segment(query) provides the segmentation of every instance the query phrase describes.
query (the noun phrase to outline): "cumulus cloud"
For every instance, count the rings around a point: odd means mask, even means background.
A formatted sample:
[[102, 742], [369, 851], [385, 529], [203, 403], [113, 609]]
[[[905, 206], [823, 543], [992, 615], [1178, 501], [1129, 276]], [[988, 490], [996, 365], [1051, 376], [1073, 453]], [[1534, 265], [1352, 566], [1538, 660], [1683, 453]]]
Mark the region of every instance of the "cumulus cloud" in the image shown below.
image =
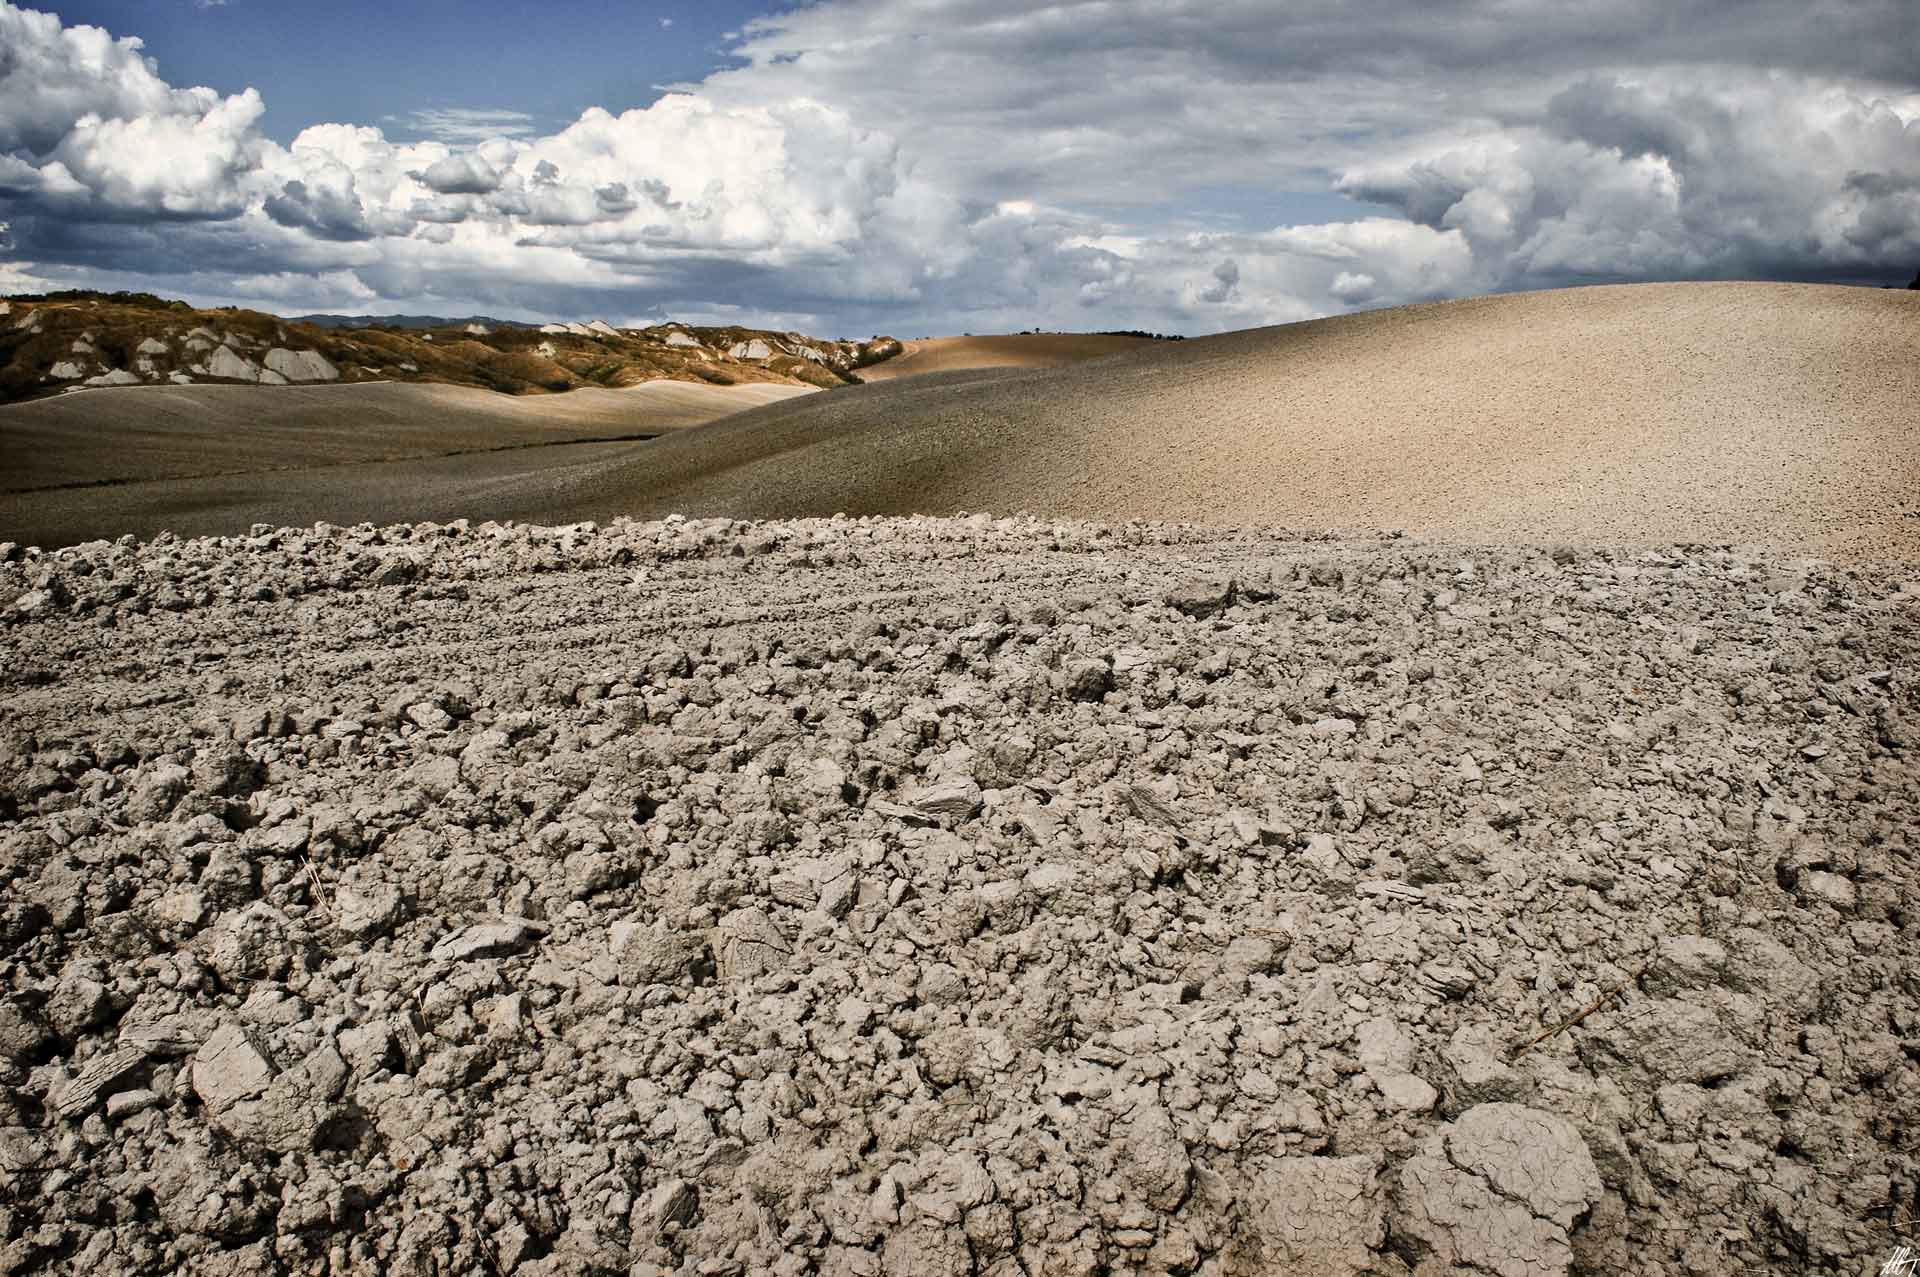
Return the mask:
[[1901, 103], [1843, 86], [1776, 75], [1759, 82], [1697, 73], [1689, 75], [1588, 76], [1553, 96], [1533, 123], [1451, 138], [1417, 154], [1343, 174], [1339, 188], [1358, 198], [1398, 207], [1417, 223], [1461, 231], [1498, 288], [1610, 278], [1682, 278], [1723, 276], [1864, 277], [1920, 255], [1920, 102]]
[[423, 170], [409, 175], [438, 194], [446, 195], [471, 194], [488, 194], [500, 188], [501, 176], [481, 155], [471, 152], [446, 155]]
[[[319, 121], [283, 147], [260, 132], [261, 96], [169, 85], [136, 40], [0, 3], [0, 258], [37, 278], [87, 276], [291, 308], [482, 309], [533, 316], [726, 314], [842, 332], [1117, 326], [1206, 331], [1472, 292], [1588, 281], [1745, 275], [1842, 280], [1905, 276], [1920, 259], [1920, 98], [1904, 60], [1919, 34], [1904, 0], [1862, 0], [1824, 18], [1777, 0], [1719, 0], [1674, 11], [1660, 0], [1571, 7], [1543, 0], [1466, 0], [1444, 8], [1380, 0], [1303, 0], [1280, 13], [1266, 0], [1108, 0], [1091, 23], [1082, 5], [1011, 0], [820, 0], [749, 24], [733, 49], [741, 64], [624, 112], [591, 108], [555, 132], [516, 110], [439, 107], [373, 127]], [[1220, 190], [1350, 196], [1352, 217], [1280, 226], [1207, 203]]]

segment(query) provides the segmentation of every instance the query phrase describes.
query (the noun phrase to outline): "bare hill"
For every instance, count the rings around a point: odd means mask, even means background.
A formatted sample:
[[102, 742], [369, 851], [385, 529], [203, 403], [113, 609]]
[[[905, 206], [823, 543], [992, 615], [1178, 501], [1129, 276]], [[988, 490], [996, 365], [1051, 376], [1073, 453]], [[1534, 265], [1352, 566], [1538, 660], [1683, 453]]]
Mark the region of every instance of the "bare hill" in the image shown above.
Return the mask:
[[[652, 442], [580, 443], [564, 448], [414, 456], [281, 471], [269, 487], [244, 474], [182, 476], [155, 463], [152, 482], [0, 497], [0, 539], [53, 545], [129, 532], [229, 533], [255, 522], [296, 523], [510, 518], [543, 523], [677, 512], [745, 517], [981, 510], [1114, 519], [1145, 517], [1357, 531], [1403, 530], [1428, 538], [1481, 542], [1752, 543], [1779, 553], [1920, 561], [1920, 296], [1905, 292], [1777, 284], [1687, 284], [1588, 288], [1403, 308], [1177, 343], [1138, 343], [1131, 352], [1053, 369], [937, 372], [775, 404]], [[501, 404], [545, 403], [567, 416], [594, 403], [578, 394]], [[575, 421], [574, 440], [636, 433]]]
[[181, 386], [106, 390], [0, 407], [0, 540], [56, 545], [128, 533], [244, 531], [250, 524], [455, 516], [485, 507], [504, 489], [523, 499], [586, 452], [598, 456], [615, 439], [621, 446], [813, 391], [809, 386], [766, 383], [722, 387], [661, 380], [624, 390], [586, 388], [561, 395], [519, 397], [450, 385], [366, 384], [309, 387]]
[[662, 381], [617, 391], [589, 387], [563, 396], [506, 396], [462, 386], [370, 384], [286, 388], [270, 392], [242, 386], [180, 386], [128, 389], [0, 407], [0, 492], [335, 465], [614, 438], [650, 437], [810, 392], [812, 388], [769, 383], [725, 387]]
[[1044, 372], [945, 374], [844, 391], [750, 413], [651, 445], [566, 488], [510, 507], [524, 517], [595, 517], [675, 511], [742, 516], [1028, 510], [1058, 517], [1146, 518], [1408, 532], [1428, 537], [1491, 541], [1687, 541], [1748, 543], [1829, 556], [1920, 558], [1920, 297], [1904, 292], [1792, 284], [1716, 283], [1595, 287], [1407, 307], [1172, 344]]
[[1014, 334], [1006, 335], [943, 337], [902, 342], [904, 353], [859, 370], [857, 376], [864, 384], [938, 372], [994, 368], [1034, 369], [1060, 367], [1090, 359], [1139, 350], [1153, 339], [1121, 334]]

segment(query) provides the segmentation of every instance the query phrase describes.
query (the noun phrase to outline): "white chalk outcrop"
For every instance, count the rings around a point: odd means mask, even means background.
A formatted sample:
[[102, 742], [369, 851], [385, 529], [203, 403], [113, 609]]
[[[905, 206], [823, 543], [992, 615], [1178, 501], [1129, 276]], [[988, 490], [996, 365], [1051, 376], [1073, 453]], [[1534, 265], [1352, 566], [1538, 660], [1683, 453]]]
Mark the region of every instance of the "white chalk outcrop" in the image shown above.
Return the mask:
[[270, 351], [265, 358], [266, 368], [292, 382], [333, 381], [341, 377], [338, 368], [318, 352], [311, 350], [299, 351], [277, 348]]
[[260, 379], [260, 368], [253, 361], [222, 344], [215, 348], [205, 364], [206, 374], [216, 378], [247, 381], [257, 383]]

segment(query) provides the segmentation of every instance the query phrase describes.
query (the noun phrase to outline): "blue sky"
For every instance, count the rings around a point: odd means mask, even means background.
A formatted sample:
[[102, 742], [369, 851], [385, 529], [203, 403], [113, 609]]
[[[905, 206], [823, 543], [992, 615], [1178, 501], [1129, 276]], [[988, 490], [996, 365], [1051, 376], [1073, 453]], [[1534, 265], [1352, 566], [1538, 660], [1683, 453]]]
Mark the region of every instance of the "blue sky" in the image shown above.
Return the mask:
[[728, 62], [724, 37], [774, 6], [709, 0], [699, 3], [621, 3], [616, 0], [572, 0], [564, 5], [476, 0], [332, 0], [321, 6], [270, 0], [235, 0], [207, 7], [189, 0], [122, 0], [110, 3], [55, 4], [62, 19], [140, 36], [173, 84], [211, 86], [227, 94], [255, 86], [267, 102], [262, 131], [284, 144], [309, 124], [324, 121], [373, 124], [430, 108], [502, 109], [528, 113], [543, 131], [561, 126], [590, 105], [616, 110], [650, 104], [665, 84], [698, 80]]
[[1907, 0], [1856, 0], [1824, 9], [1796, 0], [1630, 0], [1572, 7], [1556, 0], [822, 0], [801, 6], [438, 1], [296, 5], [277, 0], [76, 2], [41, 11], [0, 3], [0, 293], [77, 286], [125, 288], [278, 311], [488, 313], [510, 318], [757, 323], [824, 335], [1142, 328], [1198, 334], [1436, 298], [1597, 282], [1725, 277], [1903, 284], [1920, 264], [1920, 7]]

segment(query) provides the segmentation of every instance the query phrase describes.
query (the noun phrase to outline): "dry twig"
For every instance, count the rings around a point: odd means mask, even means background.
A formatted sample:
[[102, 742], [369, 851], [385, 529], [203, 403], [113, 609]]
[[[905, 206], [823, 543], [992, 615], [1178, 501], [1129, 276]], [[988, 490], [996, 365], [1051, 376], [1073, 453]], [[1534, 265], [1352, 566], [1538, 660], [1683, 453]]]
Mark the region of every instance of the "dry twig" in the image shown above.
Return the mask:
[[1536, 1046], [1558, 1034], [1575, 1026], [1602, 1008], [1615, 997], [1637, 982], [1650, 966], [1652, 959], [1648, 958], [1631, 971], [1627, 977], [1603, 991], [1595, 1000], [1573, 1015], [1511, 1049], [1509, 1053], [1509, 1059], [1516, 1059]]

